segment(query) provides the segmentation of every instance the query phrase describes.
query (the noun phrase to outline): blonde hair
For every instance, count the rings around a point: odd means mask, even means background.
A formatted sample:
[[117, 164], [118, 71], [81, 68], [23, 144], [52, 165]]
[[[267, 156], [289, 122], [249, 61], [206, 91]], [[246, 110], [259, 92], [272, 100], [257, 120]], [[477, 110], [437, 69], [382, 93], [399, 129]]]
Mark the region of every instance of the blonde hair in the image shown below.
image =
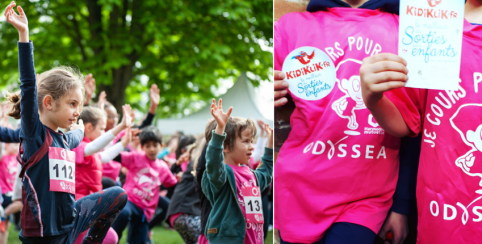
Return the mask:
[[[54, 101], [56, 101], [65, 95], [70, 91], [79, 87], [84, 95], [84, 79], [82, 74], [77, 69], [65, 66], [61, 66], [52, 69], [41, 74], [37, 82], [37, 102], [39, 111], [42, 111], [43, 107], [43, 99], [48, 95], [52, 97]], [[11, 94], [7, 94], [7, 100], [13, 105], [8, 115], [16, 119], [20, 119], [20, 100], [21, 98], [20, 91]], [[82, 105], [84, 101], [80, 101]]]
[[98, 122], [102, 119], [106, 120], [106, 115], [105, 111], [104, 111], [99, 108], [90, 106], [83, 109], [79, 117], [79, 119], [82, 119], [84, 124], [90, 123], [94, 127], [96, 126]]
[[195, 177], [196, 175], [196, 171], [197, 165], [199, 161], [200, 157], [202, 154], [203, 149], [206, 143], [206, 140], [204, 136], [201, 137], [198, 137], [198, 142], [196, 142], [197, 146], [197, 148], [194, 154], [195, 159], [194, 157], [193, 169], [192, 173]]

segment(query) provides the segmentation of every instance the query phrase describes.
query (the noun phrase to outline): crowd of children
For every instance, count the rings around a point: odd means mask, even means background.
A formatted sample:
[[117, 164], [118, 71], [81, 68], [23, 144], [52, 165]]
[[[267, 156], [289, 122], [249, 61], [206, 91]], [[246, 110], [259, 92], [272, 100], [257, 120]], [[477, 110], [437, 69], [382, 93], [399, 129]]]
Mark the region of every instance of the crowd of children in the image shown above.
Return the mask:
[[[265, 124], [262, 129], [266, 132], [268, 139], [261, 135], [256, 150], [257, 156], [253, 158], [253, 141], [257, 134], [254, 120], [230, 116], [232, 107], [224, 114], [221, 99], [217, 106], [213, 99], [212, 110], [213, 119], [206, 127], [206, 133], [198, 138], [180, 133], [173, 135], [164, 149], [163, 136], [158, 128], [151, 125], [160, 101], [160, 90], [153, 84], [150, 90], [151, 107], [141, 125], [134, 125], [134, 113], [129, 105], [123, 105], [121, 122], [115, 107], [107, 101], [105, 92], [100, 93], [98, 103], [90, 104], [96, 88], [94, 76], [90, 74], [84, 78], [80, 72], [68, 67], [57, 67], [37, 75], [35, 71], [33, 42], [29, 40], [28, 20], [22, 8], [11, 2], [5, 10], [5, 19], [19, 31], [18, 52], [20, 80], [20, 92], [10, 91], [7, 97], [10, 105], [8, 116], [19, 119], [20, 127], [16, 129], [6, 123], [6, 117], [1, 117], [0, 138], [0, 184], [2, 195], [1, 222], [7, 228], [0, 228], [0, 243], [6, 243], [11, 214], [20, 212], [20, 240], [25, 243], [118, 243], [127, 227], [127, 242], [131, 244], [152, 242], [152, 227], [165, 220], [177, 231], [185, 243], [264, 243], [263, 223], [268, 210], [262, 211], [261, 192], [269, 187], [272, 177], [272, 141], [273, 131]], [[196, 174], [197, 165], [205, 165], [204, 174]], [[202, 201], [204, 206], [209, 205], [210, 212], [201, 206]]]

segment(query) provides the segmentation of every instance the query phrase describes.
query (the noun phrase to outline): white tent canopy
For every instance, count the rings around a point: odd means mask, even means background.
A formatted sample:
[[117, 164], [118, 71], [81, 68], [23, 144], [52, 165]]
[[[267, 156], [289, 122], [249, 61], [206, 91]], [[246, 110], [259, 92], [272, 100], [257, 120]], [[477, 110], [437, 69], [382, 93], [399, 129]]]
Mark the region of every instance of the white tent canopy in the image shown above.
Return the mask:
[[[245, 73], [242, 73], [233, 86], [225, 94], [221, 96], [223, 107], [226, 112], [231, 105], [233, 109], [231, 116], [235, 116], [247, 118], [252, 118], [253, 120], [262, 119], [272, 127], [273, 125], [273, 118], [268, 118], [270, 115], [269, 111], [263, 111], [261, 103], [266, 103], [248, 80]], [[208, 121], [212, 116], [210, 110], [211, 100], [209, 100], [206, 106], [196, 113], [177, 119], [161, 119], [157, 121], [157, 125], [163, 134], [170, 135], [177, 131], [182, 131], [186, 134], [203, 134]], [[273, 110], [273, 105], [269, 107]], [[266, 92], [273, 92], [272, 91], [263, 91]]]

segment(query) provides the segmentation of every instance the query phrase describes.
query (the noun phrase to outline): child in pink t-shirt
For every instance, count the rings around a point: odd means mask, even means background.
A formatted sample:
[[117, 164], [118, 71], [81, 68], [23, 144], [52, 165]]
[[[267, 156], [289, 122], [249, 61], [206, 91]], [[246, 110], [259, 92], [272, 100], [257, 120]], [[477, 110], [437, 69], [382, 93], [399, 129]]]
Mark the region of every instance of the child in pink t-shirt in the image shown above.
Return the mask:
[[[129, 105], [123, 106], [124, 113], [123, 120], [117, 126], [105, 133], [104, 133], [106, 121], [105, 112], [99, 108], [93, 107], [85, 107], [79, 117], [79, 118], [83, 120], [85, 126], [84, 137], [79, 146], [72, 150], [76, 153], [76, 200], [95, 192], [102, 190], [102, 157], [106, 158], [106, 154], [111, 150], [101, 152], [115, 137], [131, 123], [130, 112], [131, 109]], [[123, 150], [128, 142], [128, 137], [124, 137], [122, 142], [123, 146], [121, 147]]]
[[[397, 136], [423, 134], [417, 184], [418, 232], [418, 244], [435, 243], [447, 244], [452, 243], [478, 243], [482, 236], [482, 201], [482, 180], [482, 176], [480, 168], [482, 160], [482, 98], [478, 92], [482, 87], [482, 26], [464, 22], [459, 87], [455, 90], [435, 90], [404, 88], [410, 74], [406, 68], [407, 62], [395, 54], [380, 54], [365, 60], [360, 71], [361, 75], [363, 96], [365, 102], [375, 118], [387, 132]], [[474, 23], [481, 14], [479, 9], [482, 5], [476, 1], [467, 1], [465, 12], [466, 16], [475, 16]], [[482, 23], [482, 18], [477, 20]]]
[[[77, 200], [88, 195], [102, 190], [102, 157], [107, 157], [103, 154], [109, 153], [109, 151], [101, 152], [117, 135], [131, 123], [130, 112], [130, 106], [126, 104], [123, 108], [124, 114], [122, 122], [104, 134], [106, 119], [105, 112], [99, 108], [91, 106], [84, 108], [78, 119], [83, 119], [85, 128], [84, 133], [84, 138], [77, 148], [72, 149], [75, 153], [76, 168], [75, 175], [76, 181], [75, 190], [75, 198]], [[117, 234], [111, 227], [107, 233], [104, 243], [109, 244], [114, 244], [118, 242]], [[75, 243], [80, 244], [88, 231], [87, 229], [77, 237]], [[127, 145], [129, 137], [124, 137], [122, 149]]]
[[262, 166], [253, 172], [248, 165], [254, 149], [252, 143], [257, 130], [253, 120], [237, 117], [230, 117], [232, 108], [228, 109], [227, 113], [223, 112], [221, 98], [217, 106], [214, 99], [210, 109], [215, 120], [209, 123], [207, 128], [215, 128], [212, 138], [205, 138], [209, 142], [206, 152], [206, 170], [203, 176], [201, 185], [203, 192], [211, 203], [212, 207], [205, 229], [205, 235], [210, 244], [224, 243], [243, 244], [263, 244], [263, 225], [264, 221], [262, 209], [261, 192], [267, 188], [271, 182], [272, 174], [273, 132], [266, 123], [264, 128], [268, 136], [268, 143], [261, 161]]
[[[18, 143], [1, 143], [0, 146], [0, 192], [2, 196], [0, 198], [3, 198], [3, 201], [0, 206], [6, 209], [8, 205], [12, 202], [12, 195], [18, 163], [16, 159], [16, 155], [18, 151]], [[8, 237], [8, 233], [10, 226], [10, 219], [11, 219], [9, 215], [4, 216], [0, 215], [3, 218], [0, 220], [5, 228], [5, 234], [0, 230], [0, 243], [6, 243]]]
[[[275, 170], [274, 205], [275, 210], [274, 221], [275, 228], [279, 229], [281, 241], [291, 243], [339, 243], [338, 233], [349, 233], [345, 241], [350, 240], [355, 243], [372, 243], [380, 229], [392, 204], [392, 198], [396, 187], [399, 165], [398, 155], [400, 144], [400, 139], [386, 133], [373, 118], [363, 102], [361, 95], [359, 70], [363, 59], [381, 52], [397, 52], [398, 16], [377, 10], [345, 8], [329, 8], [325, 11], [284, 14], [274, 26], [274, 65], [276, 71], [284, 70], [284, 79], [297, 87], [289, 91], [296, 107], [291, 116], [291, 132], [281, 148], [277, 158]], [[323, 63], [325, 73], [302, 73], [298, 66], [309, 61], [304, 55], [314, 58], [313, 65]], [[293, 72], [299, 72], [301, 79], [293, 82]], [[309, 71], [311, 66], [302, 66]]]
[[172, 174], [167, 165], [164, 161], [157, 159], [157, 155], [162, 149], [162, 135], [156, 127], [152, 126], [148, 126], [142, 130], [139, 136], [142, 152], [133, 151], [131, 152], [123, 152], [114, 160], [119, 162], [130, 171], [126, 177], [126, 181], [123, 187], [126, 191], [128, 195], [128, 202], [123, 210], [117, 218], [113, 225], [114, 230], [116, 231], [120, 240], [123, 231], [129, 222], [131, 230], [127, 242], [132, 244], [137, 243], [146, 243], [148, 240], [148, 224], [152, 217], [158, 204], [159, 197], [160, 185], [162, 184], [168, 187], [175, 185], [177, 181], [176, 177]]

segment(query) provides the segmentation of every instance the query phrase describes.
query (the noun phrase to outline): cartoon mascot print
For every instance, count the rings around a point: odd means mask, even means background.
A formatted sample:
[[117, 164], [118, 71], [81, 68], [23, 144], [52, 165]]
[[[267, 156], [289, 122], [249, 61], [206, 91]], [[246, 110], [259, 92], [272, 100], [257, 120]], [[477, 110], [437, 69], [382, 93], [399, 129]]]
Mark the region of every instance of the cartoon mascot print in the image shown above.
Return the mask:
[[[338, 64], [336, 68], [337, 76], [336, 81], [340, 90], [346, 94], [346, 95], [342, 97], [335, 101], [332, 105], [332, 109], [342, 118], [348, 119], [348, 123], [347, 127], [351, 130], [357, 130], [359, 126], [357, 122], [356, 114], [356, 110], [366, 109], [362, 96], [361, 89], [361, 83], [359, 74], [358, 70], [359, 70], [362, 63], [361, 61], [353, 59], [347, 59], [342, 61]], [[350, 77], [339, 77], [338, 70], [342, 65], [345, 70], [355, 70], [357, 75], [353, 75]], [[378, 125], [370, 114], [368, 121], [369, 124], [374, 127], [377, 127]]]
[[459, 133], [464, 143], [471, 148], [470, 150], [463, 155], [457, 158], [455, 164], [462, 169], [464, 173], [470, 176], [481, 178], [479, 185], [482, 187], [482, 121], [478, 122], [474, 122], [474, 114], [482, 114], [482, 104], [464, 104], [458, 108], [458, 109], [450, 119], [451, 126]]

